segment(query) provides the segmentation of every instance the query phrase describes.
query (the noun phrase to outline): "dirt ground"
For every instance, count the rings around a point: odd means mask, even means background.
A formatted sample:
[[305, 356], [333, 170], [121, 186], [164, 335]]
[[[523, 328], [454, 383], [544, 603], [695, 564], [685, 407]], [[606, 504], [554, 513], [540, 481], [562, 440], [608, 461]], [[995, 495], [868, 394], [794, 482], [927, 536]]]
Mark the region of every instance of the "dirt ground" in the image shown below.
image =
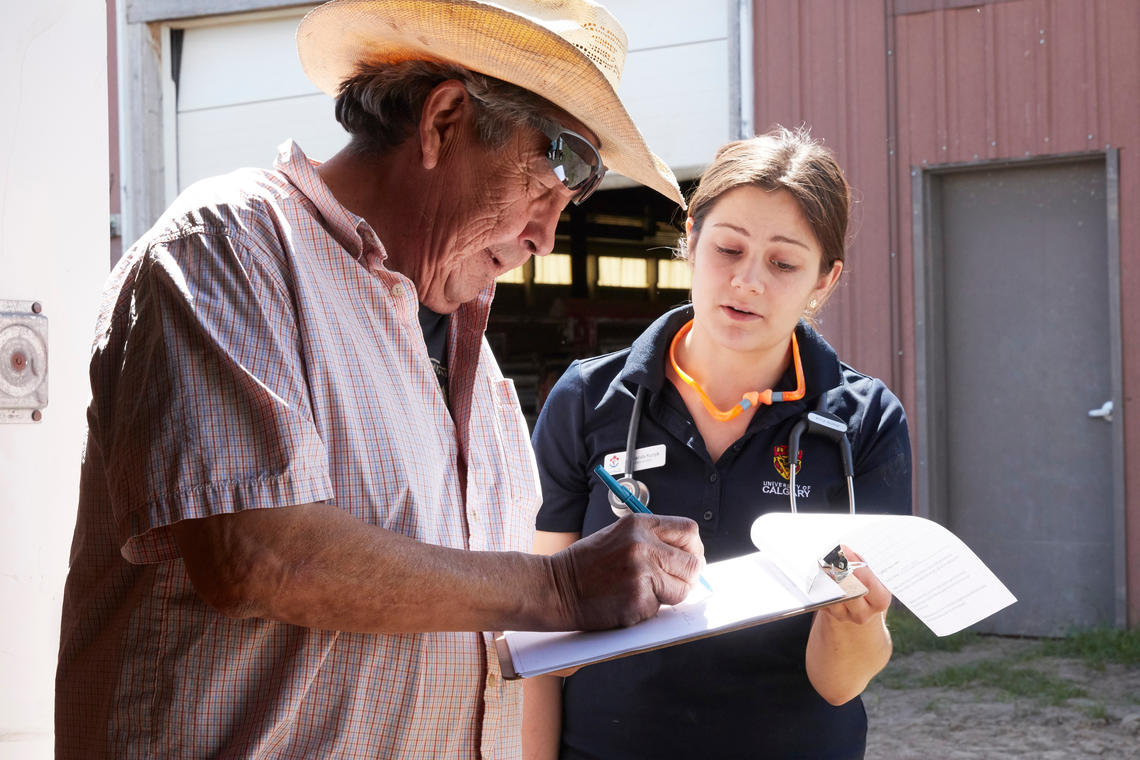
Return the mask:
[[1039, 656], [1017, 663], [1017, 667], [1033, 668], [1072, 683], [1085, 691], [1088, 696], [1070, 698], [1058, 707], [1033, 697], [1013, 696], [1003, 689], [978, 686], [947, 688], [913, 686], [914, 679], [950, 666], [979, 662], [1017, 660], [1039, 648], [1037, 641], [983, 636], [958, 652], [920, 652], [896, 657], [863, 694], [869, 720], [867, 759], [875, 759], [970, 760], [998, 758], [1034, 758], [1038, 760], [1081, 758], [1140, 758], [1140, 668], [1109, 664], [1101, 671], [1085, 666], [1080, 660]]

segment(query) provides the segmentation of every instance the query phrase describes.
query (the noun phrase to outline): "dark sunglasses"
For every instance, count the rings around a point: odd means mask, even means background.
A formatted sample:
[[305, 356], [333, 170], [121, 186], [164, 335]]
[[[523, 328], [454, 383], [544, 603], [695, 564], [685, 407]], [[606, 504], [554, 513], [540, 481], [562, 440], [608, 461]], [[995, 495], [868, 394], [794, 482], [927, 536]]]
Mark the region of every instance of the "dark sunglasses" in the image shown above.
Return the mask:
[[566, 187], [575, 193], [571, 200], [577, 205], [583, 203], [594, 191], [601, 182], [607, 171], [597, 150], [591, 142], [581, 135], [555, 125], [542, 131], [552, 141], [546, 153], [546, 158], [553, 172]]

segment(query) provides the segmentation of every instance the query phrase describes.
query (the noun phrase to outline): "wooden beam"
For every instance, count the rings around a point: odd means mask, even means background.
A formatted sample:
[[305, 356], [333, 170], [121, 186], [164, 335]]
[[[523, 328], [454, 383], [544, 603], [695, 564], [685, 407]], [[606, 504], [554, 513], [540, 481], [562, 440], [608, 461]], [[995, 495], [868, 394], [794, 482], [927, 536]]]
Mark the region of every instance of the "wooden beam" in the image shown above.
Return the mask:
[[282, 0], [126, 0], [127, 23], [148, 23], [206, 16], [224, 15], [254, 11], [272, 10], [292, 7], [315, 6], [315, 3], [282, 2]]

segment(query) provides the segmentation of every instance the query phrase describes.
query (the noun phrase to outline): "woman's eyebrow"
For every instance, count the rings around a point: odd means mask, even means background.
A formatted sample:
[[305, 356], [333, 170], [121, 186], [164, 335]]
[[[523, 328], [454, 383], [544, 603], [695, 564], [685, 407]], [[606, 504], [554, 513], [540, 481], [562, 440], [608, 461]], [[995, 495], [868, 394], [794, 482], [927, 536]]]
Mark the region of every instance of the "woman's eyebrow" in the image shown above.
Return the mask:
[[781, 235], [775, 235], [770, 238], [770, 242], [780, 242], [787, 243], [799, 246], [810, 251], [810, 246], [799, 240]]
[[746, 229], [737, 225], [727, 222], [718, 222], [713, 225], [715, 227], [726, 227], [747, 237], [751, 236], [749, 231]]
[[[801, 247], [807, 250], [811, 250], [809, 246], [800, 240], [782, 235], [775, 235], [770, 238], [770, 242], [779, 242], [791, 244]], [[718, 222], [713, 224], [713, 227], [724, 227], [732, 230], [746, 237], [751, 237], [750, 232], [746, 229], [737, 225], [727, 222]]]

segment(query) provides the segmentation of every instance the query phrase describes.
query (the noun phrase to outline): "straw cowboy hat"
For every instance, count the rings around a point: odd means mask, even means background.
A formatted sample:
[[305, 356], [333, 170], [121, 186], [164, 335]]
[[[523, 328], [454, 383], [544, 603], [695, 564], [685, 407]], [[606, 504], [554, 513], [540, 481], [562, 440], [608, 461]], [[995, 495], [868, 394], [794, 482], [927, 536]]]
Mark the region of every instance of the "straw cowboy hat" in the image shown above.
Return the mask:
[[333, 0], [310, 11], [296, 32], [299, 55], [305, 73], [321, 90], [335, 96], [342, 81], [354, 74], [358, 62], [379, 63], [407, 60], [432, 60], [452, 63], [520, 86], [547, 98], [589, 127], [599, 137], [601, 157], [608, 168], [651, 188], [684, 206], [676, 179], [666, 164], [651, 152], [616, 93], [625, 61], [627, 40], [623, 29], [605, 8], [589, 0], [499, 0], [494, 4], [477, 0]]

